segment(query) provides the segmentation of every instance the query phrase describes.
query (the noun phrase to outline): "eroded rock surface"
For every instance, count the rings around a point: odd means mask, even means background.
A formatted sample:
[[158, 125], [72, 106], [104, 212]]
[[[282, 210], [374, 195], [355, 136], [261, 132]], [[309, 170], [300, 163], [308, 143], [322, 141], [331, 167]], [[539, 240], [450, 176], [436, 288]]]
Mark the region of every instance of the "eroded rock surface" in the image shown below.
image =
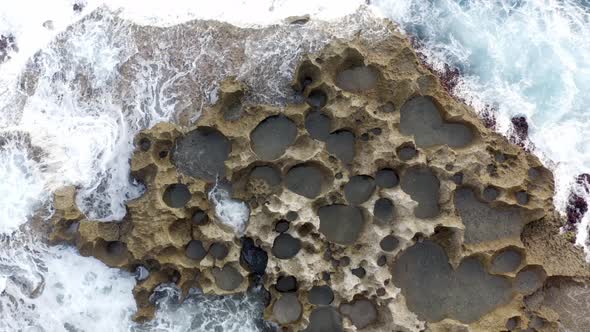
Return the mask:
[[[255, 81], [229, 77], [221, 84], [214, 104], [197, 110], [187, 106], [181, 124], [161, 123], [138, 134], [131, 164], [132, 175], [146, 186], [144, 195], [127, 203], [127, 215], [121, 222], [98, 222], [85, 218], [74, 206], [75, 191], [71, 188], [56, 195], [52, 240], [73, 242], [82, 254], [94, 256], [108, 265], [138, 273], [134, 294], [138, 304], [137, 320], [152, 319], [155, 308], [149, 298], [159, 284], [175, 283], [186, 296], [190, 288], [199, 287], [207, 294], [236, 294], [254, 286], [267, 288], [270, 298], [264, 316], [289, 331], [499, 331], [530, 328], [542, 331], [590, 330], [586, 317], [589, 270], [581, 253], [558, 235], [560, 220], [553, 207], [553, 176], [536, 157], [486, 128], [471, 109], [448, 95], [438, 78], [421, 65], [408, 40], [389, 27], [387, 39], [335, 41], [316, 53], [302, 55], [292, 82], [295, 103], [279, 106], [247, 103]], [[175, 83], [189, 105], [203, 105], [203, 98], [194, 94], [190, 80]], [[258, 30], [216, 25], [211, 27], [242, 37]], [[234, 62], [245, 61], [242, 56], [235, 56]], [[200, 115], [195, 123], [185, 120]]]

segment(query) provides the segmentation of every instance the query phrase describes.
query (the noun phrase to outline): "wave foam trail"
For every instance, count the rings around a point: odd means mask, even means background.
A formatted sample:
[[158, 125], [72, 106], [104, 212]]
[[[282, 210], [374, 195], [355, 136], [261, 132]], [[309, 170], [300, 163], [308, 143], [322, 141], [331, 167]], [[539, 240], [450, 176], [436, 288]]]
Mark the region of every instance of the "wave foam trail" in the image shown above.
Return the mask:
[[[590, 171], [590, 128], [587, 124], [589, 119], [587, 108], [590, 103], [590, 57], [590, 15], [588, 3], [580, 0], [549, 0], [543, 1], [497, 0], [492, 1], [478, 0], [410, 0], [400, 1], [378, 0], [374, 4], [387, 16], [400, 24], [402, 29], [418, 40], [420, 50], [435, 69], [444, 71], [447, 64], [460, 69], [462, 77], [454, 92], [481, 111], [491, 106], [498, 112], [498, 130], [509, 135], [511, 118], [516, 115], [525, 115], [531, 126], [531, 140], [546, 164], [553, 168], [557, 185], [555, 203], [560, 210], [564, 211], [575, 176]], [[579, 240], [586, 237], [582, 232], [588, 231], [581, 226]]]
[[135, 310], [135, 303], [131, 292], [136, 280], [128, 274], [115, 269], [108, 268], [96, 259], [82, 257], [73, 248], [60, 246], [46, 247], [41, 244], [32, 236], [20, 233], [11, 237], [3, 236], [0, 240], [2, 256], [0, 260], [0, 280], [5, 280], [0, 299], [0, 331], [125, 331]]
[[198, 289], [189, 289], [189, 295], [180, 303], [180, 290], [173, 284], [161, 284], [156, 289], [151, 299], [157, 304], [158, 312], [154, 320], [141, 326], [133, 326], [131, 331], [136, 332], [150, 331], [161, 332], [173, 332], [194, 331], [198, 332], [217, 331], [238, 331], [242, 332], [275, 331], [276, 327], [272, 324], [263, 320], [262, 318], [265, 305], [264, 301], [265, 297], [260, 289], [252, 288], [245, 293], [223, 296], [202, 294]]

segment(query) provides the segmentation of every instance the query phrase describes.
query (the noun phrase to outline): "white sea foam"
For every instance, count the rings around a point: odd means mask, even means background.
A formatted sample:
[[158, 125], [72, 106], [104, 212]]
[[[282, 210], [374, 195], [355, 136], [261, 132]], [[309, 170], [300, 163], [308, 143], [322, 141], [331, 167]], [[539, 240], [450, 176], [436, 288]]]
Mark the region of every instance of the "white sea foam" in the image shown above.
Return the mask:
[[[29, 242], [24, 234], [18, 238], [2, 239], [3, 253], [11, 253], [9, 257], [3, 256], [0, 260], [0, 269], [7, 281], [0, 302], [1, 311], [0, 331], [126, 331], [135, 308], [132, 292], [135, 281], [128, 273], [106, 267], [96, 259], [82, 257], [72, 248], [59, 246], [47, 247]], [[24, 248], [17, 245], [25, 244]]]
[[230, 193], [230, 189], [226, 188], [223, 184], [216, 183], [209, 193], [208, 195], [209, 199], [213, 204], [215, 209], [215, 213], [219, 221], [223, 224], [231, 228], [234, 232], [240, 236], [244, 233], [248, 224], [250, 211], [246, 203], [232, 198]]
[[33, 160], [26, 148], [25, 138], [19, 137], [17, 133], [10, 135], [10, 139], [3, 144], [0, 142], [0, 181], [0, 225], [0, 234], [8, 233], [15, 230], [23, 221], [31, 217], [34, 210], [47, 198], [48, 192], [44, 189], [42, 175], [38, 163]]

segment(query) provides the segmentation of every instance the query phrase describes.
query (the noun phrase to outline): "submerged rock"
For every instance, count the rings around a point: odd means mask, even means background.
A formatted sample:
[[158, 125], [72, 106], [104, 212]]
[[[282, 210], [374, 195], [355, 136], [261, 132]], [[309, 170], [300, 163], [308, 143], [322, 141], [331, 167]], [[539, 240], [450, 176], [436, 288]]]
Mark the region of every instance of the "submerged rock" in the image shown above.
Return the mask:
[[242, 248], [240, 252], [240, 261], [245, 267], [249, 271], [255, 274], [259, 274], [261, 275], [265, 273], [266, 268], [268, 260], [268, 254], [262, 249], [254, 244], [254, 241], [250, 238], [242, 238]]

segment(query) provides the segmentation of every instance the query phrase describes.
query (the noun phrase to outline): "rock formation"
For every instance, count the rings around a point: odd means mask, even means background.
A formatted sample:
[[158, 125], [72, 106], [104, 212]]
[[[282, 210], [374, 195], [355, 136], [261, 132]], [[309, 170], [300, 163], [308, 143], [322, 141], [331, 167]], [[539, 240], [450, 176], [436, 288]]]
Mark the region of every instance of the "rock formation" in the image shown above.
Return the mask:
[[52, 240], [74, 242], [83, 255], [94, 256], [110, 266], [137, 272], [138, 280], [134, 293], [138, 305], [137, 320], [149, 320], [155, 312], [150, 296], [157, 285], [174, 281], [186, 294], [191, 287], [200, 287], [205, 293], [232, 294], [261, 285], [270, 292], [265, 317], [292, 331], [496, 331], [532, 329], [538, 331], [587, 330], [590, 326], [584, 312], [589, 309], [590, 270], [581, 253], [559, 234], [560, 217], [553, 208], [553, 175], [536, 157], [484, 126], [472, 109], [449, 96], [438, 78], [420, 63], [407, 39], [394, 32], [386, 39], [370, 43], [363, 39], [332, 42], [320, 52], [302, 57], [293, 79], [293, 88], [304, 102], [278, 106], [243, 103], [249, 87], [229, 76], [222, 84], [216, 104], [204, 108], [197, 122], [187, 125], [162, 123], [140, 133], [135, 139], [136, 149], [130, 164], [133, 177], [145, 185], [145, 194], [127, 204], [127, 215], [121, 222], [98, 222], [84, 218], [75, 208], [72, 188], [57, 194]]

